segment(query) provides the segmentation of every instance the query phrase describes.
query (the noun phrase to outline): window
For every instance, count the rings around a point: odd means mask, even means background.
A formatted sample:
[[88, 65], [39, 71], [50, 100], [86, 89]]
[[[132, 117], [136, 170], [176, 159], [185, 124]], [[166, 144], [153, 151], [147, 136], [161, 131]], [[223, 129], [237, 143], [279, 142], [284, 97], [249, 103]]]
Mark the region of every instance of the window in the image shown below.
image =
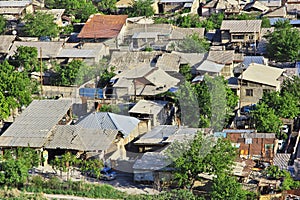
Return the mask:
[[233, 35], [232, 38], [236, 40], [240, 40], [244, 39], [244, 35]]
[[253, 89], [246, 89], [246, 96], [253, 96]]
[[249, 40], [253, 40], [254, 39], [254, 35], [249, 35]]

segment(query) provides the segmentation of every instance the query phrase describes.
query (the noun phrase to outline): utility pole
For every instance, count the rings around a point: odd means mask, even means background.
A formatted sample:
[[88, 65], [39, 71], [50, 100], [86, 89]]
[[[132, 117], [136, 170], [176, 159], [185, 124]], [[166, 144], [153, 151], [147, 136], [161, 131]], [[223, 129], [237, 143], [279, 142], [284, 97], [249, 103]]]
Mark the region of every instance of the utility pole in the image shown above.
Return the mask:
[[43, 74], [42, 65], [42, 49], [40, 46], [40, 85], [41, 89], [40, 87], [41, 90], [40, 99], [42, 99], [43, 91], [43, 76], [42, 72]]

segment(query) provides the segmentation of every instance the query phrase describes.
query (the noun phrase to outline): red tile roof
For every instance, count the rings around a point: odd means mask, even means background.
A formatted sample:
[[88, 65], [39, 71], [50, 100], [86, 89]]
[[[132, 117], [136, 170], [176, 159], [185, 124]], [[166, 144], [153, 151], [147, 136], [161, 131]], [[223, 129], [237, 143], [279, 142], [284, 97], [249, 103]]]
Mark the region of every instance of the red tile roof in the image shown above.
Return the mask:
[[78, 38], [112, 38], [116, 37], [119, 33], [122, 27], [125, 23], [128, 16], [126, 15], [109, 15], [95, 14], [90, 17], [85, 24], [78, 36]]

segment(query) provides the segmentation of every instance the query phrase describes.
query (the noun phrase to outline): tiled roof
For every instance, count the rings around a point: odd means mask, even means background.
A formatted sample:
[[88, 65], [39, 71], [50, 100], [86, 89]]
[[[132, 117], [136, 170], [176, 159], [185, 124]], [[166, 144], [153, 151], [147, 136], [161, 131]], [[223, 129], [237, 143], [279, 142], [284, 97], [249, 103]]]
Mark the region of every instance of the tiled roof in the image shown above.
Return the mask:
[[234, 58], [234, 50], [228, 50], [226, 51], [209, 51], [207, 59], [208, 60], [212, 61], [216, 63], [223, 64], [231, 64], [233, 62]]
[[280, 7], [272, 11], [267, 13], [268, 14], [263, 15], [266, 17], [286, 17], [287, 15], [287, 7], [285, 6], [281, 6], [283, 7]]
[[125, 23], [126, 23], [127, 15], [109, 15], [95, 14], [90, 17], [85, 24], [78, 36], [78, 38], [113, 38], [117, 36]]
[[207, 53], [187, 53], [172, 51], [172, 54], [176, 54], [176, 55], [180, 56], [180, 64], [188, 64], [192, 67], [203, 60], [207, 55]]
[[117, 130], [122, 133], [123, 133], [125, 137], [127, 136], [138, 126], [139, 120], [133, 117], [106, 112], [93, 112], [85, 117], [85, 118], [81, 119], [77, 124], [85, 128], [96, 129], [100, 129]]
[[260, 32], [262, 20], [223, 20], [222, 23], [220, 30], [228, 30], [232, 33], [247, 33], [252, 32], [250, 33], [256, 32]]
[[0, 138], [0, 146], [10, 146], [19, 147], [17, 146], [25, 147], [29, 145], [32, 147], [41, 147], [45, 142], [49, 136], [51, 130], [63, 117], [67, 112], [71, 106], [72, 102], [68, 100], [34, 100], [22, 113], [19, 117], [17, 117], [13, 123], [3, 134]]
[[118, 131], [116, 130], [96, 129], [84, 128], [79, 125], [57, 125], [53, 131], [49, 141], [44, 147], [50, 149], [55, 149], [59, 148], [62, 149], [66, 149], [86, 151], [93, 151], [104, 150], [108, 149], [111, 144], [112, 144], [118, 133]]
[[251, 2], [245, 5], [245, 8], [244, 6], [243, 10], [247, 10], [254, 9], [252, 8], [262, 11], [260, 12], [265, 12], [269, 10], [269, 7], [265, 6], [265, 5], [258, 1], [253, 1], [255, 2]]

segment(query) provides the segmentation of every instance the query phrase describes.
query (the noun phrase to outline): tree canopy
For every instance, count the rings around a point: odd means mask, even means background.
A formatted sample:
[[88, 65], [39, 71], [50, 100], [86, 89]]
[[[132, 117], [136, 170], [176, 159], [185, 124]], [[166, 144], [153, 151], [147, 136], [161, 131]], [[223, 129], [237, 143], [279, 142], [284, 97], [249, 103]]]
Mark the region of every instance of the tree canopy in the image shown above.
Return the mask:
[[90, 15], [97, 13], [98, 11], [97, 7], [93, 4], [93, 1], [79, 0], [66, 1], [62, 0], [45, 0], [45, 6], [52, 9], [52, 8], [61, 9], [65, 9], [65, 14], [74, 16], [80, 22], [86, 22]]
[[111, 14], [116, 12], [117, 8], [116, 9], [116, 4], [117, 0], [102, 0], [98, 2], [97, 6], [99, 11], [100, 11], [105, 14]]
[[41, 12], [38, 12], [33, 15], [34, 14], [27, 14], [24, 19], [25, 21], [25, 25], [23, 28], [24, 33], [26, 36], [35, 37], [49, 36], [50, 37], [57, 37], [59, 33], [59, 29], [57, 24], [54, 23], [54, 17], [53, 15]]
[[298, 59], [300, 58], [300, 32], [296, 29], [291, 27], [287, 19], [286, 21], [278, 20], [280, 21], [275, 24], [275, 31], [269, 34], [267, 38], [268, 39], [267, 48], [267, 56], [271, 59], [275, 61], [284, 62], [293, 62]]
[[23, 46], [19, 46], [17, 49], [15, 54], [13, 55], [11, 61], [10, 59], [10, 63], [20, 70], [23, 71], [23, 70], [27, 72], [38, 71], [40, 71], [40, 65], [38, 59], [38, 51], [36, 47]]
[[132, 1], [132, 6], [128, 8], [127, 13], [130, 16], [128, 17], [133, 17], [144, 16], [149, 17], [154, 15], [154, 11], [152, 5], [155, 2], [152, 0], [138, 0], [136, 1]]
[[178, 51], [184, 52], [187, 53], [204, 53], [208, 51], [210, 45], [208, 41], [204, 38], [200, 38], [199, 35], [195, 34], [191, 34], [193, 35], [189, 35], [181, 41], [177, 43]]

